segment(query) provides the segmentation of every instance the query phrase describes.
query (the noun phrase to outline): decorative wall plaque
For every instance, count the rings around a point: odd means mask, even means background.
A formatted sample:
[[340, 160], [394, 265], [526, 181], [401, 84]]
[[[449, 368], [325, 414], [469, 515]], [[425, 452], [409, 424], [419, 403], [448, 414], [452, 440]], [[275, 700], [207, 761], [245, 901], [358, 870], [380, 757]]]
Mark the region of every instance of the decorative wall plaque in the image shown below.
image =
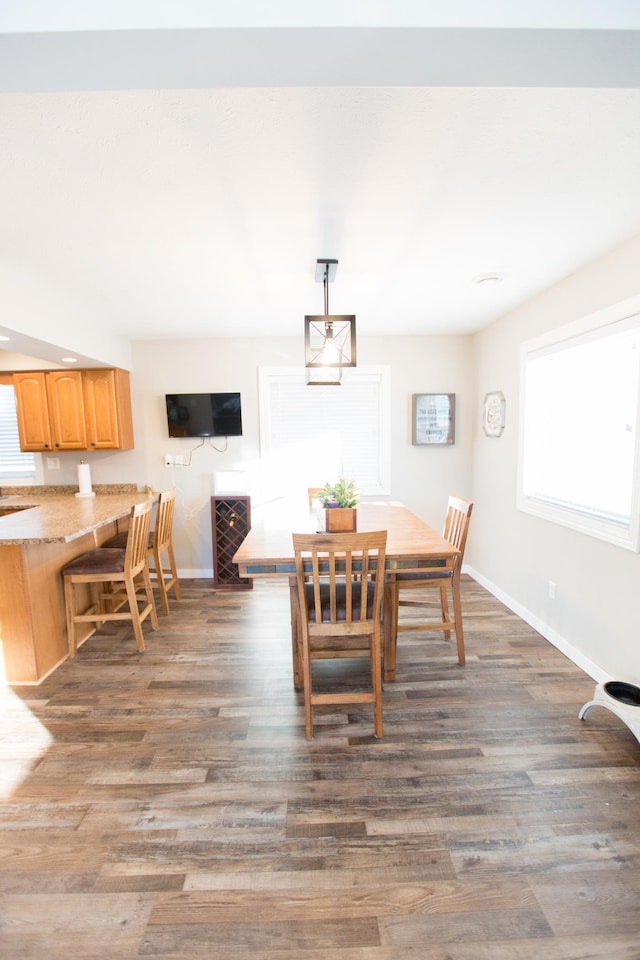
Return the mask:
[[487, 437], [500, 437], [505, 427], [505, 415], [506, 403], [504, 395], [501, 391], [495, 391], [486, 394], [483, 401], [482, 420], [482, 427], [484, 432]]

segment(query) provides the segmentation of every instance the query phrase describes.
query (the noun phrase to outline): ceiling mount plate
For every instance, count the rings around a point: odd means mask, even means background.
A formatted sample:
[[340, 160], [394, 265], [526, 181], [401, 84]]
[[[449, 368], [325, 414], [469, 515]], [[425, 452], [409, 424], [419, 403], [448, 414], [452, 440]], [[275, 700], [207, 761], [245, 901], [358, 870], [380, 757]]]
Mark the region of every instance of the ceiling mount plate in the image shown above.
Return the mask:
[[338, 261], [337, 259], [317, 259], [316, 264], [316, 269], [315, 278], [316, 282], [323, 282], [325, 277], [325, 272], [326, 270], [328, 282], [333, 282], [337, 271]]

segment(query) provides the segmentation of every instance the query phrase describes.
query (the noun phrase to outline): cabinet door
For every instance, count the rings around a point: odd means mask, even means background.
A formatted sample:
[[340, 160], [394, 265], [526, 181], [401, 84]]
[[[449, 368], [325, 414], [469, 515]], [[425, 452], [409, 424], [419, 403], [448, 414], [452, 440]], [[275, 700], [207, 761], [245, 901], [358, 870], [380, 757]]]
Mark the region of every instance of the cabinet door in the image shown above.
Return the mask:
[[24, 372], [13, 374], [13, 384], [16, 397], [17, 415], [20, 442], [20, 446], [23, 451], [39, 451], [52, 449], [52, 441], [49, 420], [45, 376], [45, 372]]
[[81, 371], [65, 371], [47, 371], [46, 378], [50, 424], [54, 449], [64, 450], [87, 449], [87, 444]]
[[88, 444], [90, 449], [129, 449], [133, 447], [133, 436], [128, 372], [117, 369], [83, 370], [85, 410]]

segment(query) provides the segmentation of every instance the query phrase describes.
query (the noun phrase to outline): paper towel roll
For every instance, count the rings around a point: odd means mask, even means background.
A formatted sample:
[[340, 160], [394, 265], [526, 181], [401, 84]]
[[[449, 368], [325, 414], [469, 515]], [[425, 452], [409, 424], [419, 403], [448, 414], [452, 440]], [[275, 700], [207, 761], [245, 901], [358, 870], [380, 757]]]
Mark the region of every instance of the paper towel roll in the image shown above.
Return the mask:
[[78, 465], [77, 471], [78, 473], [78, 480], [79, 492], [75, 494], [78, 497], [91, 497], [96, 496], [92, 489], [89, 464], [82, 461]]

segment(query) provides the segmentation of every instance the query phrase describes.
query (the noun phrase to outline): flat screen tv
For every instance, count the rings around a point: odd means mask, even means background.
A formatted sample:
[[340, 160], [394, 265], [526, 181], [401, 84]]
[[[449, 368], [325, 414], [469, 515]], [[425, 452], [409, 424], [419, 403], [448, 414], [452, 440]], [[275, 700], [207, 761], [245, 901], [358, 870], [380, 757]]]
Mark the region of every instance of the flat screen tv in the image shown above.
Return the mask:
[[225, 392], [227, 393], [170, 394], [166, 395], [166, 406], [169, 437], [211, 437], [242, 436], [241, 397], [240, 392]]

